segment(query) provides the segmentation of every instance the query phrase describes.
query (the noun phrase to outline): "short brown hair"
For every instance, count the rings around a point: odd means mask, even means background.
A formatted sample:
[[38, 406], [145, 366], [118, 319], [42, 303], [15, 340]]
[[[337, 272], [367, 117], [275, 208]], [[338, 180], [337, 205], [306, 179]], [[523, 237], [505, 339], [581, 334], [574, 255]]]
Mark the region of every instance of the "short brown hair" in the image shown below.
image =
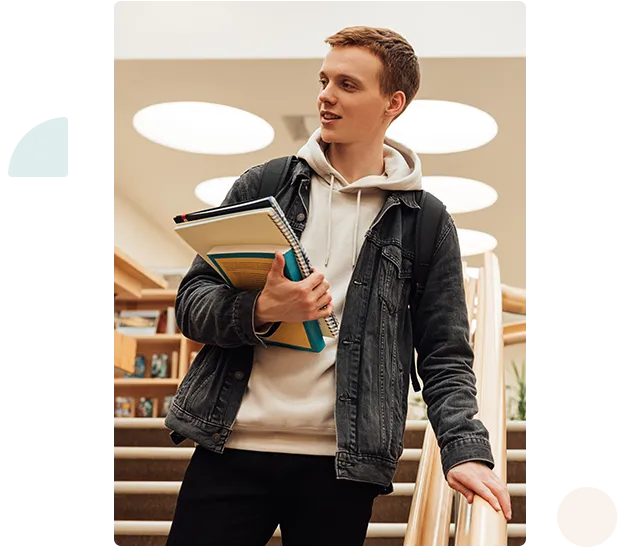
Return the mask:
[[420, 68], [417, 56], [409, 42], [399, 34], [389, 29], [360, 26], [346, 27], [324, 41], [332, 47], [340, 47], [353, 46], [365, 48], [374, 54], [382, 61], [383, 69], [380, 75], [380, 89], [383, 95], [387, 97], [392, 95], [397, 91], [403, 91], [406, 97], [406, 102], [402, 111], [395, 119], [404, 112], [418, 92], [420, 85]]

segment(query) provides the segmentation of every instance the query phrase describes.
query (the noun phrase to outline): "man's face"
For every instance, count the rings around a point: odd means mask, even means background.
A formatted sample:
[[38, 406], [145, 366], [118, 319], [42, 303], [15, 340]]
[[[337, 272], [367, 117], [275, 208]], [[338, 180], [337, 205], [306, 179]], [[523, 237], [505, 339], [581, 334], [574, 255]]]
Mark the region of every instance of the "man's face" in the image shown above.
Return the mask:
[[[318, 78], [320, 87], [317, 104], [320, 115], [322, 140], [329, 143], [349, 143], [372, 140], [375, 135], [383, 132], [384, 112], [390, 102], [380, 94], [379, 79], [383, 64], [379, 58], [366, 49], [357, 47], [335, 47], [328, 53], [323, 61]], [[325, 120], [321, 114], [324, 109], [342, 117], [333, 121]]]

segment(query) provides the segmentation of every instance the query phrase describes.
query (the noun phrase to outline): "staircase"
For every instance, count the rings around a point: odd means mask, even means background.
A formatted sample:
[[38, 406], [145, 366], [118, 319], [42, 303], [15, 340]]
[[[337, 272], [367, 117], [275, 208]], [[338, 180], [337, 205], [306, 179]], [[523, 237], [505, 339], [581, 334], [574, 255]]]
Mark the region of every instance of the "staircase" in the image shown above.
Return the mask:
[[[191, 441], [186, 441], [177, 447], [173, 445], [161, 418], [116, 418], [115, 423], [115, 473], [114, 496], [115, 541], [117, 545], [164, 545], [174, 512], [177, 494], [194, 446]], [[365, 545], [402, 545], [414, 489], [426, 421], [408, 421], [406, 427], [404, 455], [400, 461], [394, 479], [394, 492], [387, 496], [378, 496], [375, 501]], [[525, 422], [512, 421], [507, 423], [507, 481], [511, 498], [513, 517], [508, 526], [508, 545], [523, 545], [525, 541]], [[281, 545], [279, 529], [267, 545]], [[454, 527], [452, 523], [450, 545], [453, 545]], [[451, 522], [458, 509], [454, 503]]]

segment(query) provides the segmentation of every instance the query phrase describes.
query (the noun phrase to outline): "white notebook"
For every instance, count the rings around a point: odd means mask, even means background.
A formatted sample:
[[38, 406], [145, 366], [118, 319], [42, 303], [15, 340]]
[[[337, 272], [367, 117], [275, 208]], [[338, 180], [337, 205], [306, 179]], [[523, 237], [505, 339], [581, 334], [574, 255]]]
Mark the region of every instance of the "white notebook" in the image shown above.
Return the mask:
[[[174, 231], [217, 271], [216, 265], [208, 258], [208, 253], [213, 247], [238, 245], [239, 246], [255, 245], [290, 246], [293, 250], [303, 278], [309, 277], [312, 267], [308, 256], [289, 224], [274, 197], [268, 197], [259, 200], [192, 213], [175, 218], [177, 225]], [[333, 338], [338, 336], [339, 327], [334, 312], [330, 316], [318, 320], [322, 335]]]

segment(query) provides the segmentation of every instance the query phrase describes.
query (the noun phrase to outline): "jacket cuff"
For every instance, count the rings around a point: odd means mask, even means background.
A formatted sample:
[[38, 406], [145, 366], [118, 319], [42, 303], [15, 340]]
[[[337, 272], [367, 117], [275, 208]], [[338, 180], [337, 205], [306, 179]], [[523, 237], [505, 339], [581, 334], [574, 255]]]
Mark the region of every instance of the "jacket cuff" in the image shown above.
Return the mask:
[[261, 290], [251, 290], [249, 291], [240, 291], [233, 304], [233, 324], [239, 338], [244, 344], [253, 346], [260, 345], [266, 347], [265, 343], [256, 333], [254, 327], [254, 315], [256, 303]]
[[469, 461], [477, 461], [486, 464], [490, 469], [494, 469], [494, 462], [489, 441], [483, 437], [472, 436], [457, 439], [447, 444], [441, 451], [442, 468], [445, 478], [449, 470], [459, 464]]

